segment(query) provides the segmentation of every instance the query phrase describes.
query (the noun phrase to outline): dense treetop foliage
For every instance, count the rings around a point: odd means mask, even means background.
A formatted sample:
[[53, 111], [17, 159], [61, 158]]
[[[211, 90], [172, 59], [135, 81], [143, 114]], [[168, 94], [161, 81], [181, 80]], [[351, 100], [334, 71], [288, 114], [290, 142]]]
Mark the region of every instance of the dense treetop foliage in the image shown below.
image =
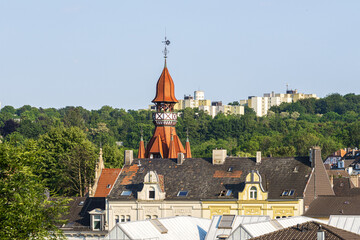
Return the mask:
[[[145, 142], [150, 140], [154, 130], [154, 125], [152, 121], [152, 112], [148, 110], [129, 111], [105, 106], [98, 110], [87, 110], [81, 107], [68, 107], [60, 109], [50, 108], [46, 109], [33, 107], [26, 105], [17, 109], [10, 106], [6, 106], [0, 110], [0, 129], [3, 142], [7, 142], [17, 145], [28, 145], [30, 140], [39, 152], [36, 171], [50, 188], [63, 195], [71, 196], [76, 195], [82, 196], [91, 184], [99, 147], [102, 145], [106, 167], [122, 167], [123, 151], [127, 149], [134, 149], [136, 155], [142, 129]], [[333, 94], [321, 99], [307, 99], [271, 108], [267, 117], [257, 117], [252, 109], [246, 108], [244, 116], [219, 114], [214, 119], [201, 110], [188, 108], [178, 113], [177, 133], [182, 141], [186, 141], [186, 133], [188, 129], [191, 144], [193, 157], [210, 157], [214, 148], [226, 148], [230, 155], [253, 156], [260, 150], [264, 156], [306, 156], [310, 147], [317, 144], [322, 147], [323, 157], [343, 147], [360, 147], [360, 95], [350, 94], [342, 96], [338, 94]]]

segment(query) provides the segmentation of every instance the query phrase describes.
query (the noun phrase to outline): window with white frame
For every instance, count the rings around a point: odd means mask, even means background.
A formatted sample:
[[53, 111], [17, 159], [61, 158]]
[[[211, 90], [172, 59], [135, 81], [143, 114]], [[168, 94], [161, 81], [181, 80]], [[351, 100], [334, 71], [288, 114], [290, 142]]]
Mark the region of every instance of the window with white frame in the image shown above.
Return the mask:
[[126, 222], [132, 221], [131, 220], [131, 219], [130, 215], [126, 215]]
[[101, 215], [93, 215], [93, 230], [101, 230]]
[[151, 218], [151, 216], [150, 215], [146, 215], [146, 220], [150, 220]]
[[121, 222], [125, 222], [125, 215], [121, 215]]
[[253, 185], [250, 189], [250, 197], [248, 198], [253, 199], [257, 199], [257, 188], [254, 186]]
[[115, 218], [115, 224], [119, 223], [119, 219], [120, 221], [119, 216], [120, 215], [116, 215]]

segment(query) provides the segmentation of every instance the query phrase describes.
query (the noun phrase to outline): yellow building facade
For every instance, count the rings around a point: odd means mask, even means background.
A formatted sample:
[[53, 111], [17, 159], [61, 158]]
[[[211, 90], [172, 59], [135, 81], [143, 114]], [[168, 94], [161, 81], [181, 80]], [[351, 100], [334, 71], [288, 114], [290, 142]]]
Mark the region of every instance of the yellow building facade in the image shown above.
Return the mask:
[[269, 201], [267, 193], [262, 186], [260, 174], [256, 171], [247, 174], [245, 186], [243, 191], [239, 193], [237, 201], [202, 201], [202, 215], [206, 218], [210, 218], [214, 215], [232, 214], [239, 215], [269, 215], [272, 219], [303, 215], [304, 206], [302, 199], [274, 200]]

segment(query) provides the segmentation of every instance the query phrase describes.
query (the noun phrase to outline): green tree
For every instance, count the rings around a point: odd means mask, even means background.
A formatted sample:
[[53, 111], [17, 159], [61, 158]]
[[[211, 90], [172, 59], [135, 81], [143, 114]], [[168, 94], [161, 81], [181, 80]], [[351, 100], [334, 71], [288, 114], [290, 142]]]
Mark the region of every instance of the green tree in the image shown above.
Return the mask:
[[51, 200], [45, 195], [46, 189], [40, 178], [32, 173], [31, 167], [24, 165], [24, 163], [29, 163], [34, 161], [37, 156], [34, 152], [28, 151], [23, 147], [15, 147], [7, 143], [0, 144], [0, 225], [1, 223], [0, 239], [58, 239], [63, 238], [62, 232], [56, 226], [64, 222], [59, 220], [66, 210], [65, 205], [67, 201], [66, 199]]
[[[47, 186], [58, 194], [68, 196], [79, 196], [84, 195], [84, 188], [90, 184], [91, 179], [93, 179], [97, 156], [97, 151], [93, 144], [88, 140], [86, 135], [82, 130], [77, 127], [72, 127], [68, 128], [63, 127], [53, 128], [47, 133], [39, 137], [38, 145], [42, 155], [38, 158], [37, 165], [37, 171], [46, 182]], [[78, 176], [79, 170], [81, 174], [79, 186], [73, 181], [80, 176]]]

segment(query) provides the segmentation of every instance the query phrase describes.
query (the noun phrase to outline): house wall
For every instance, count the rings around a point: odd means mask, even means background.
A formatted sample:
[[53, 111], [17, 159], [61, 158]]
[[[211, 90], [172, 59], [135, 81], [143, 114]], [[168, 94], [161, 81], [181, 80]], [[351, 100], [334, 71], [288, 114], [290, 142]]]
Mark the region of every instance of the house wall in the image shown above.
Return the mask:
[[111, 229], [115, 226], [115, 222], [116, 216], [129, 215], [131, 221], [145, 220], [147, 216], [151, 216], [151, 218], [160, 218], [185, 215], [188, 216], [192, 216], [202, 218], [201, 201], [117, 201], [113, 201], [109, 201], [109, 229]]

